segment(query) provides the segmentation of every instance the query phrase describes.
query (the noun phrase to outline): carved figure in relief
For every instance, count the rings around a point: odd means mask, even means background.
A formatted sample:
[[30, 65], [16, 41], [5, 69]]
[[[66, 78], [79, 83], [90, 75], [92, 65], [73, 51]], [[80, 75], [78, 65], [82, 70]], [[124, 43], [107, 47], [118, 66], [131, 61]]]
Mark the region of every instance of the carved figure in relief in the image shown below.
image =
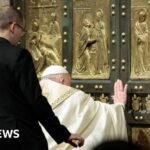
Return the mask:
[[137, 62], [135, 67], [136, 69], [135, 73], [139, 75], [140, 75], [147, 71], [149, 68], [150, 59], [149, 58], [150, 55], [148, 51], [148, 28], [146, 20], [146, 12], [144, 10], [140, 10], [138, 18], [138, 22], [137, 20], [135, 24], [135, 30], [136, 42], [135, 46], [136, 44], [136, 62]]
[[40, 4], [43, 5], [48, 5], [49, 1], [50, 0], [40, 0]]
[[43, 32], [43, 34], [48, 34], [49, 28], [49, 19], [46, 17], [45, 16], [47, 12], [46, 11], [42, 14], [40, 22], [41, 20], [42, 22], [41, 21], [40, 31]]
[[36, 0], [30, 0], [29, 3], [32, 3], [30, 4], [34, 5], [36, 4]]
[[92, 24], [91, 23], [89, 19], [85, 18], [83, 21], [83, 25], [80, 33], [79, 42], [78, 50], [77, 59], [77, 63], [76, 68], [79, 73], [90, 73], [90, 69], [89, 71], [90, 65], [90, 53], [89, 51], [91, 44], [95, 43], [96, 41], [95, 39], [91, 39], [91, 29], [90, 29]]
[[150, 96], [149, 94], [146, 98], [146, 105], [145, 103], [146, 107], [146, 110], [150, 112]]
[[100, 96], [100, 101], [104, 103], [107, 103], [109, 99], [108, 98], [108, 97], [103, 94]]
[[48, 30], [48, 32], [44, 31], [42, 35], [41, 42], [41, 49], [43, 53], [45, 59], [44, 68], [50, 65], [55, 64], [61, 64], [61, 60], [60, 56], [62, 55], [61, 52], [61, 47], [62, 49], [61, 42], [61, 36], [59, 24], [57, 21], [57, 17], [55, 13], [51, 13], [51, 20]]
[[135, 143], [139, 146], [141, 150], [149, 150], [150, 149], [149, 134], [149, 128], [145, 128], [144, 130], [144, 128], [142, 129], [138, 128], [137, 132], [138, 136], [137, 134], [137, 139]]
[[51, 5], [56, 5], [56, 0], [51, 0]]
[[134, 96], [132, 98], [132, 107], [133, 111], [139, 111], [141, 108], [141, 98], [136, 96], [134, 93]]
[[39, 26], [38, 22], [34, 21], [32, 25], [32, 30], [29, 37], [29, 49], [32, 51], [30, 51], [33, 58], [33, 60], [37, 74], [39, 74], [42, 70], [42, 69], [44, 62], [43, 56], [40, 50], [40, 44], [41, 36], [39, 32]]
[[91, 36], [90, 36], [92, 40], [93, 38], [93, 42], [94, 40], [96, 41], [91, 44], [89, 46], [90, 62], [90, 66], [89, 70], [91, 75], [95, 75], [97, 71], [96, 72], [97, 66], [97, 58], [96, 60], [97, 56], [97, 52], [96, 37], [96, 33], [95, 26], [94, 22], [92, 23], [91, 24], [91, 29], [90, 27]]
[[53, 50], [59, 59], [60, 59], [61, 53], [61, 33], [59, 24], [57, 20], [57, 16], [56, 13], [52, 12], [54, 13], [51, 13], [51, 20], [49, 29], [49, 33], [51, 42], [52, 43], [54, 44], [51, 44]]
[[106, 72], [108, 69], [108, 50], [107, 43], [106, 28], [105, 24], [103, 20], [103, 12], [100, 8], [96, 13], [96, 19], [95, 28], [96, 32], [97, 48], [97, 53], [96, 51], [97, 57], [97, 71], [98, 75], [100, 72], [100, 74]]

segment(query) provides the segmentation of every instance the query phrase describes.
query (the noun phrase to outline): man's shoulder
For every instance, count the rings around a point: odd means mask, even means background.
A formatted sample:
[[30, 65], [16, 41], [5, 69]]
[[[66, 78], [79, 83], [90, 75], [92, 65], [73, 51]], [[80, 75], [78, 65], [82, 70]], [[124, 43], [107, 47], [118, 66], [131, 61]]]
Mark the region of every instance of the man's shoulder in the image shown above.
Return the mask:
[[23, 54], [28, 53], [29, 55], [29, 51], [27, 49], [19, 47], [20, 46], [16, 46], [9, 44], [8, 44], [5, 46], [6, 52], [10, 52], [8, 53], [12, 55], [10, 56], [16, 56], [16, 57], [20, 55], [21, 53], [25, 53]]
[[74, 92], [73, 96], [78, 96], [78, 98], [89, 97], [89, 94], [88, 94], [81, 90], [74, 88], [71, 89], [76, 91]]
[[12, 47], [12, 53], [11, 51], [12, 57], [13, 57], [17, 60], [15, 61], [19, 61], [27, 59], [32, 59], [32, 57], [30, 53], [27, 49], [18, 47], [13, 46], [15, 47]]

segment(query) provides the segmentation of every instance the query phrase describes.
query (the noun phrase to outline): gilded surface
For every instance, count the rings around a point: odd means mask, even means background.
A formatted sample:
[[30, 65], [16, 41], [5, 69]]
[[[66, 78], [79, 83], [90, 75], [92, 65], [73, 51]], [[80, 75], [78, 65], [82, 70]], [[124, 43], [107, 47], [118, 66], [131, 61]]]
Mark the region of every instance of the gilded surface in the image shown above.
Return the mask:
[[150, 128], [132, 128], [132, 137], [133, 141], [141, 147], [142, 147], [142, 150], [150, 150], [150, 137], [149, 139], [150, 135]]
[[61, 34], [61, 24], [62, 20], [61, 13], [62, 1], [60, 0], [58, 1], [54, 0], [48, 1], [50, 0], [27, 0], [26, 3], [26, 28], [28, 32], [27, 31], [26, 40], [26, 46], [27, 48], [31, 53], [38, 76], [40, 76], [41, 73], [44, 68], [52, 64], [61, 64], [62, 61], [60, 56], [62, 55], [62, 48], [61, 41], [62, 43]]
[[146, 107], [146, 111], [150, 112], [150, 94], [148, 94], [147, 98], [146, 96], [146, 101], [145, 105]]
[[148, 0], [132, 0], [131, 3], [131, 78], [134, 79], [140, 79], [150, 78], [150, 30], [149, 32], [150, 26], [150, 22], [148, 18], [150, 17], [150, 1]]
[[104, 103], [108, 103], [109, 100], [108, 96], [106, 96], [102, 93], [99, 99], [100, 101]]
[[10, 5], [8, 4], [10, 4], [9, 0], [1, 0], [0, 2], [0, 6]]
[[81, 0], [74, 0], [73, 3], [73, 36], [74, 34], [73, 41], [73, 70], [72, 72], [73, 78], [82, 79], [108, 79], [109, 75], [109, 48], [108, 44], [109, 22], [109, 1], [104, 0], [98, 1], [100, 0], [85, 0], [87, 1]]
[[137, 97], [135, 93], [134, 96], [132, 98], [132, 105], [131, 103], [132, 107], [132, 110], [135, 111], [140, 111], [141, 109], [141, 105], [142, 105], [141, 101], [141, 97]]

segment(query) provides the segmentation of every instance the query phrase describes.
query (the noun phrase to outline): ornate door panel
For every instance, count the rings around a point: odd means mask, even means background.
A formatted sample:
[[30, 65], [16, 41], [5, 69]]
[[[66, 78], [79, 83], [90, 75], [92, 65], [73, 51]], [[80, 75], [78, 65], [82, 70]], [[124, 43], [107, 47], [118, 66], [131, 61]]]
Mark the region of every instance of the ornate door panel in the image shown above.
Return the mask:
[[[150, 142], [149, 138], [150, 132], [149, 126], [150, 128], [150, 101], [149, 103], [150, 97], [150, 82], [149, 78], [150, 74], [150, 56], [149, 58], [150, 52], [150, 36], [149, 38], [150, 32], [149, 33], [150, 26], [150, 22], [148, 18], [149, 18], [150, 14], [150, 1], [148, 0], [142, 0], [144, 1], [136, 0], [132, 0], [127, 2], [127, 6], [131, 9], [127, 12], [127, 16], [122, 19], [124, 23], [122, 24], [121, 25], [121, 30], [127, 32], [129, 38], [127, 39], [125, 36], [125, 40], [128, 42], [121, 47], [125, 49], [120, 49], [125, 52], [127, 52], [127, 56], [126, 61], [128, 62], [125, 70], [126, 80], [128, 84], [128, 104], [127, 108], [128, 112], [128, 121], [129, 129], [131, 134], [131, 138], [136, 142], [143, 147], [144, 150], [146, 150], [150, 149]], [[126, 21], [127, 25], [128, 26], [123, 25]], [[129, 17], [129, 21], [127, 20]]]
[[150, 132], [150, 67], [150, 36], [150, 22], [148, 18], [150, 17], [150, 0], [79, 0], [27, 0], [25, 1], [15, 0], [11, 3], [22, 11], [25, 17], [27, 33], [25, 37], [22, 39], [22, 43], [32, 54], [38, 76], [40, 77], [40, 74], [45, 67], [52, 64], [61, 64], [67, 68], [72, 75], [72, 84], [73, 86], [91, 94], [95, 100], [99, 100], [103, 102], [112, 103], [111, 96], [113, 93], [113, 84], [116, 79], [120, 78], [124, 83], [128, 83], [128, 102], [126, 107], [128, 130], [129, 137], [135, 142], [142, 146], [144, 150], [150, 149], [150, 142], [149, 138]]
[[[72, 8], [73, 16], [72, 20], [73, 24], [72, 30], [73, 34], [72, 41], [73, 41], [72, 48], [72, 66], [71, 70], [73, 81], [73, 86], [74, 86], [92, 94], [97, 100], [107, 101], [111, 102], [110, 96], [112, 92], [112, 83], [118, 78], [119, 74], [119, 63], [116, 63], [118, 52], [117, 54], [118, 49], [117, 48], [118, 44], [116, 42], [117, 37], [115, 24], [117, 23], [116, 16], [111, 13], [112, 8], [115, 12], [110, 0], [99, 1], [97, 0], [87, 0], [86, 2], [82, 0], [72, 1]], [[114, 25], [113, 23], [114, 20]]]

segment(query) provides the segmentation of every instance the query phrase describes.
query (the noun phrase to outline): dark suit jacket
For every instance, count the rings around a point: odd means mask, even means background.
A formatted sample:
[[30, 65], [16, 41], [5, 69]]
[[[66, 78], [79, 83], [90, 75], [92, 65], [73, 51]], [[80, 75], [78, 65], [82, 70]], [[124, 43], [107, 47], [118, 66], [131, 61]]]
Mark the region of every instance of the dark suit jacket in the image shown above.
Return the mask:
[[70, 136], [70, 132], [62, 125], [54, 114], [51, 107], [48, 103], [46, 98], [41, 94], [41, 90], [38, 79], [37, 79], [34, 67], [30, 53], [25, 49], [18, 48], [10, 44], [6, 39], [0, 38], [0, 130], [12, 130], [18, 129], [19, 131], [20, 137], [15, 139], [16, 138], [3, 138], [1, 131], [0, 134], [0, 138], [1, 144], [3, 143], [4, 150], [10, 149], [12, 150], [14, 145], [14, 150], [47, 150], [47, 143], [38, 122], [39, 120], [41, 123], [55, 140], [58, 144], [65, 140]]

